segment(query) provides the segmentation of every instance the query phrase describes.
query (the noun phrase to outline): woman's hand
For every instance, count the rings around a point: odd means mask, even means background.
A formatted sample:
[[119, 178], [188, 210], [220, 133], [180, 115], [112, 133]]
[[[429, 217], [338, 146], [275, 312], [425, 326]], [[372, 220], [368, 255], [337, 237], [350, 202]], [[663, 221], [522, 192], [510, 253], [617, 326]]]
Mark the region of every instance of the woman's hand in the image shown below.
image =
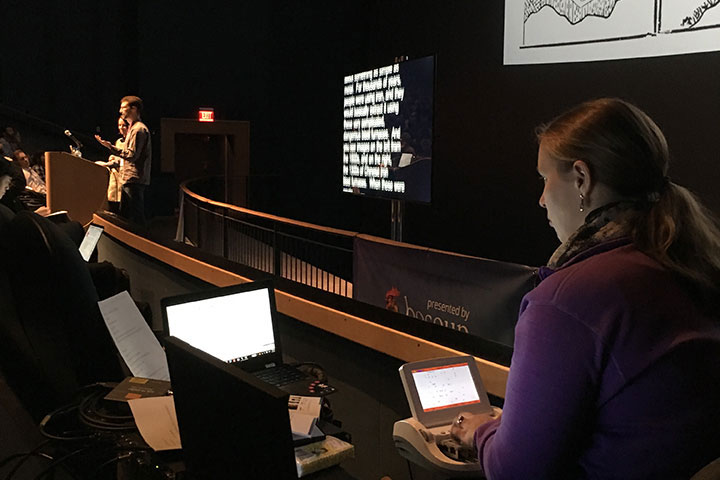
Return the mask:
[[463, 412], [453, 421], [450, 432], [451, 436], [456, 440], [462, 444], [473, 448], [475, 447], [474, 438], [474, 434], [478, 427], [490, 421], [497, 419], [498, 415], [484, 414], [479, 414], [475, 415], [465, 412]]

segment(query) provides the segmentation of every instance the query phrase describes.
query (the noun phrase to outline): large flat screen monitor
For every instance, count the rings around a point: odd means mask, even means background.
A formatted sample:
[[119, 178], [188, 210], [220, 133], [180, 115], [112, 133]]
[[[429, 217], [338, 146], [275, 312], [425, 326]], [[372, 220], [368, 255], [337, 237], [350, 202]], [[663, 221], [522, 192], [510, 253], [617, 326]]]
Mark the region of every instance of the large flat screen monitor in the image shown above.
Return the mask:
[[344, 76], [343, 153], [343, 191], [355, 194], [425, 203], [430, 203], [431, 199], [433, 135], [433, 101], [435, 70], [435, 56], [428, 56]]

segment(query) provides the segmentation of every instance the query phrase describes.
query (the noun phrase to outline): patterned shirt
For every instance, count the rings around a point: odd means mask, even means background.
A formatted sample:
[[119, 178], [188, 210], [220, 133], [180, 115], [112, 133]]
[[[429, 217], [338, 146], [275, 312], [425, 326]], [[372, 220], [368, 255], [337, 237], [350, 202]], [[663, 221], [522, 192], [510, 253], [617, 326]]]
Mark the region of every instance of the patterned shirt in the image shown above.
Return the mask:
[[120, 169], [121, 183], [136, 183], [146, 185], [150, 183], [151, 160], [152, 151], [150, 134], [148, 129], [144, 123], [138, 120], [129, 129], [126, 137], [123, 149], [115, 152], [117, 156], [121, 157], [124, 161]]

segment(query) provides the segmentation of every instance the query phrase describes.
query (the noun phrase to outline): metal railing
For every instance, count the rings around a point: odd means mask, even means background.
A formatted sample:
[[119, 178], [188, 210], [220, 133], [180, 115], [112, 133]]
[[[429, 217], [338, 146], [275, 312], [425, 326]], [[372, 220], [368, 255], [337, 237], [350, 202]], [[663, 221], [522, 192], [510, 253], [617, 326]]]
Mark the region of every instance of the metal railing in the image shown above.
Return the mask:
[[181, 186], [181, 223], [176, 240], [191, 244], [203, 251], [275, 276], [346, 297], [352, 298], [353, 240], [357, 233], [329, 228], [262, 213], [212, 200], [193, 191], [195, 181], [188, 181]]
[[[383, 306], [353, 301], [360, 293], [360, 285], [353, 285], [354, 245], [356, 238], [387, 244], [401, 244], [352, 232], [325, 227], [255, 211], [216, 201], [208, 197], [220, 198], [216, 184], [208, 178], [186, 182], [181, 186], [181, 209], [176, 240], [190, 244], [205, 252], [265, 273], [339, 296], [336, 303], [327, 297], [322, 299], [334, 304], [333, 308], [352, 313], [380, 324], [505, 365], [509, 365], [512, 352], [510, 345], [497, 340], [470, 335], [458, 335], [456, 331], [433, 323], [429, 325], [414, 318], [386, 310]], [[448, 252], [434, 251], [441, 254], [456, 255]]]

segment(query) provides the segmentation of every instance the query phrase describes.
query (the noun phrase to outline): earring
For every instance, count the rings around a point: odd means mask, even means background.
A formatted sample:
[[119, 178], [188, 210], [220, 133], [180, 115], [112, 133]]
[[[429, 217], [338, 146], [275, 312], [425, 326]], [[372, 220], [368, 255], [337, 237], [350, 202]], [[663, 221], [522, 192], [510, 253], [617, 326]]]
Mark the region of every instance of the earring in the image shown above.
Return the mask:
[[584, 195], [581, 193], [579, 194], [580, 198], [580, 203], [579, 210], [580, 212], [584, 212], [585, 208], [584, 207]]

